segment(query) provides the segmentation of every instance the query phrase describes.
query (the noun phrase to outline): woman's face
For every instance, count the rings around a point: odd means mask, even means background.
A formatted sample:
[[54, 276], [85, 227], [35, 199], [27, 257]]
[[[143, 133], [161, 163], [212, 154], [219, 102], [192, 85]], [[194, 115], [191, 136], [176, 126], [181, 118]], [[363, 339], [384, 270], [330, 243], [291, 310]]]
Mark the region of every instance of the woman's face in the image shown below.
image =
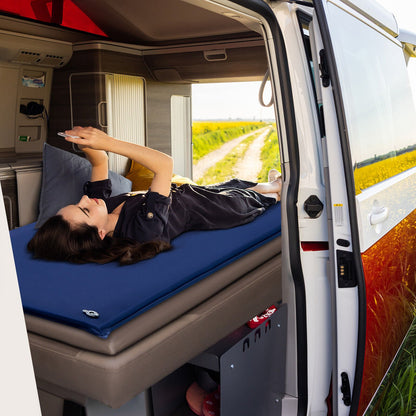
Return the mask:
[[57, 215], [60, 215], [72, 225], [78, 225], [84, 223], [92, 226], [96, 226], [98, 230], [105, 229], [108, 219], [108, 211], [105, 203], [103, 199], [89, 198], [85, 194], [77, 204], [66, 206], [57, 212]]

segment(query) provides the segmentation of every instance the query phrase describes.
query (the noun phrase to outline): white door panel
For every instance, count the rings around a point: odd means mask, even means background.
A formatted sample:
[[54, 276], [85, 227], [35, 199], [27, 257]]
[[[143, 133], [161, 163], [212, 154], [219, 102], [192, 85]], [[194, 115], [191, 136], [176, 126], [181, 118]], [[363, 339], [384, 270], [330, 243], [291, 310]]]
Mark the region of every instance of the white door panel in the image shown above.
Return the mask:
[[[42, 416], [39, 403], [29, 345], [15, 267], [4, 205], [0, 203], [0, 248], [2, 255], [2, 260], [0, 282], [0, 322], [3, 333], [0, 348], [0, 380], [1, 390], [0, 394], [2, 415]], [[4, 199], [0, 186], [0, 200]]]
[[[345, 175], [351, 187], [348, 191], [350, 208], [351, 236], [344, 238], [355, 248], [351, 253], [351, 265], [357, 269], [357, 287], [335, 288], [333, 301], [336, 315], [336, 357], [333, 374], [338, 380], [344, 371], [349, 372], [348, 363], [355, 340], [357, 347], [358, 376], [362, 374], [362, 383], [354, 384], [351, 413], [361, 415], [366, 409], [390, 365], [412, 318], [408, 313], [414, 307], [416, 262], [416, 230], [414, 226], [416, 214], [416, 140], [411, 122], [416, 116], [402, 47], [385, 25], [374, 16], [361, 14], [357, 2], [316, 0], [316, 11], [322, 36], [322, 42], [317, 32], [316, 59], [320, 60], [320, 76], [326, 75], [328, 83], [321, 88], [326, 133], [329, 197], [332, 207], [332, 229], [337, 257], [340, 252], [337, 247], [338, 223], [345, 227], [345, 202], [337, 199], [346, 188], [337, 176]], [[334, 414], [350, 414], [350, 409], [342, 403], [339, 385], [334, 384]], [[343, 163], [336, 153], [343, 146]], [[341, 272], [337, 258], [338, 285]], [[354, 383], [349, 379], [351, 389]], [[353, 331], [356, 324], [358, 332]], [[363, 2], [366, 7], [371, 5]]]
[[[339, 131], [332, 87], [325, 87], [322, 82], [316, 88], [320, 90], [317, 95], [322, 98], [324, 114], [326, 136], [322, 138], [327, 196], [327, 207], [330, 245], [329, 250], [330, 261], [329, 276], [331, 287], [333, 326], [333, 369], [332, 373], [333, 409], [333, 415], [350, 415], [350, 400], [355, 378], [358, 335], [359, 303], [358, 292], [353, 281], [350, 288], [339, 282], [341, 271], [348, 267], [344, 261], [352, 256], [351, 233], [348, 198], [343, 165], [344, 165], [340, 142]], [[322, 39], [316, 24], [312, 24], [311, 30], [314, 34], [312, 46], [315, 50], [314, 56], [317, 60], [323, 47]], [[318, 68], [323, 63], [314, 61], [314, 67]], [[347, 242], [347, 246], [339, 246], [340, 241]], [[340, 391], [348, 386], [346, 393]]]
[[368, 189], [364, 192], [356, 196], [357, 208], [357, 217], [359, 222], [359, 226], [362, 231], [360, 235], [360, 244], [361, 252], [365, 251], [374, 244], [389, 231], [398, 224], [416, 208], [416, 167], [377, 184]]

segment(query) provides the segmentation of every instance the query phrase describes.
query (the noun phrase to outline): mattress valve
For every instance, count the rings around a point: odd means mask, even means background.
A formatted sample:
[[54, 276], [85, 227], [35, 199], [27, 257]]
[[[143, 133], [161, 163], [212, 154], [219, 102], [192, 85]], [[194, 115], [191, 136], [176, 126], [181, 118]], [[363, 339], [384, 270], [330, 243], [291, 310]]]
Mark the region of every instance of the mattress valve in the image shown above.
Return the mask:
[[83, 309], [82, 312], [87, 316], [91, 318], [96, 319], [100, 317], [99, 313], [93, 310]]

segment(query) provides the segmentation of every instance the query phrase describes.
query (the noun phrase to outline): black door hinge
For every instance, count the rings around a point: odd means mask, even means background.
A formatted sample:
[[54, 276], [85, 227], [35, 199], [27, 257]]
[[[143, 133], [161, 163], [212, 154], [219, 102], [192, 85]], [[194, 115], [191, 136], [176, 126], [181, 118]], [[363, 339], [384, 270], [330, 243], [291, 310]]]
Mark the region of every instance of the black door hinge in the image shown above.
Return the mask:
[[320, 61], [319, 66], [321, 73], [320, 78], [321, 76], [322, 82], [323, 87], [329, 87], [330, 83], [330, 78], [328, 64], [325, 50], [323, 49], [319, 51]]

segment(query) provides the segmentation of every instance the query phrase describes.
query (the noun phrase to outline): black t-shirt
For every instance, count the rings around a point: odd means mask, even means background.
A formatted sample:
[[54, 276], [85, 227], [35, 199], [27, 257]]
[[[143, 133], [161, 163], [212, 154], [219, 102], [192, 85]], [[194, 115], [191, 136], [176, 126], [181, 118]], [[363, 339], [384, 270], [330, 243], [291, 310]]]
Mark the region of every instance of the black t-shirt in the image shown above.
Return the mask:
[[274, 198], [268, 197], [246, 188], [252, 188], [257, 183], [236, 179], [213, 186], [199, 186], [186, 184], [180, 186], [172, 185], [171, 194], [167, 197], [150, 190], [143, 194], [130, 193], [112, 197], [108, 197], [111, 193], [111, 180], [88, 182], [84, 185], [84, 193], [91, 197], [105, 199], [108, 211], [112, 212], [120, 203], [125, 202], [114, 231], [114, 236], [130, 238], [140, 242], [155, 240], [162, 240], [169, 241], [186, 231], [199, 230], [226, 229], [250, 222], [276, 202]]

